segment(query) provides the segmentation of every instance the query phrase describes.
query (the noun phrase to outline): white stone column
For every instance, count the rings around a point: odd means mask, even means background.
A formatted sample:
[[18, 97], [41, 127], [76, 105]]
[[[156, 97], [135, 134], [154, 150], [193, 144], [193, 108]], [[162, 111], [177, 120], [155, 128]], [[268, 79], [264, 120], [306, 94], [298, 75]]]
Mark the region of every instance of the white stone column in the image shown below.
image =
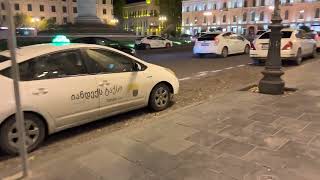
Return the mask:
[[75, 22], [78, 24], [102, 24], [102, 23], [101, 19], [97, 17], [97, 13], [96, 0], [77, 0], [78, 17], [76, 17]]

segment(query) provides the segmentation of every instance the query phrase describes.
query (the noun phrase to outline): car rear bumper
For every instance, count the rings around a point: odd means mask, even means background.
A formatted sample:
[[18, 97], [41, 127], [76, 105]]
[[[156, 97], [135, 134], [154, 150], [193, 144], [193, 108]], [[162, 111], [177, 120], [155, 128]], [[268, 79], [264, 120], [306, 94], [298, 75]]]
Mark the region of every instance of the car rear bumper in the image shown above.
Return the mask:
[[203, 47], [201, 46], [194, 46], [193, 50], [193, 54], [221, 54], [221, 51], [218, 50], [218, 47], [214, 46]]
[[[263, 60], [267, 59], [268, 51], [262, 50], [251, 50], [250, 53], [250, 58], [252, 59]], [[282, 50], [281, 53], [281, 59], [284, 60], [294, 60], [296, 57], [296, 53], [294, 51], [290, 50]]]

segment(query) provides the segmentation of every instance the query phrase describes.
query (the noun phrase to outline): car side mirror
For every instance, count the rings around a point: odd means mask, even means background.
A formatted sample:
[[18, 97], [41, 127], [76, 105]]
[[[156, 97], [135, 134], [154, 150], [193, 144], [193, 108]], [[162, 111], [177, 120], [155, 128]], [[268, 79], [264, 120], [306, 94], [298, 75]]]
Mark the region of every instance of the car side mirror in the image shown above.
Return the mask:
[[135, 62], [134, 65], [134, 71], [141, 71], [142, 69], [142, 67], [139, 63]]

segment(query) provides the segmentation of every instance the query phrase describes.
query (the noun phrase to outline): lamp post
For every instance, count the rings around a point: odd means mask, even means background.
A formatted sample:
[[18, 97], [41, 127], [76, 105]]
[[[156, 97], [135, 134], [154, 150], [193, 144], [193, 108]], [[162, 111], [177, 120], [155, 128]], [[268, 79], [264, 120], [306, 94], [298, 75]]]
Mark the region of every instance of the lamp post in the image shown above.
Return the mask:
[[212, 12], [208, 11], [206, 12], [203, 13], [203, 14], [206, 18], [207, 27], [206, 28], [208, 33], [209, 29], [209, 18], [207, 17], [212, 16]]
[[264, 94], [279, 95], [284, 93], [285, 82], [281, 79], [281, 77], [284, 73], [282, 70], [282, 63], [280, 54], [281, 42], [281, 30], [283, 27], [281, 23], [282, 21], [280, 14], [280, 0], [275, 0], [274, 12], [271, 19], [272, 23], [268, 26], [271, 30], [270, 38], [268, 55], [265, 69], [262, 73], [264, 76], [261, 80], [259, 84], [259, 91]]

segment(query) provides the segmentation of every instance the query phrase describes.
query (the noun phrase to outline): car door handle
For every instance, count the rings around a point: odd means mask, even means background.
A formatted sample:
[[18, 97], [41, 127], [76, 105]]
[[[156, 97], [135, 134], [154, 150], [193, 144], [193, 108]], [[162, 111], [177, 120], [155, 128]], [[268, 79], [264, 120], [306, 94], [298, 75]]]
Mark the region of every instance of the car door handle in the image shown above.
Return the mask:
[[31, 94], [36, 95], [43, 95], [48, 94], [48, 90], [44, 88], [39, 88], [34, 92]]

